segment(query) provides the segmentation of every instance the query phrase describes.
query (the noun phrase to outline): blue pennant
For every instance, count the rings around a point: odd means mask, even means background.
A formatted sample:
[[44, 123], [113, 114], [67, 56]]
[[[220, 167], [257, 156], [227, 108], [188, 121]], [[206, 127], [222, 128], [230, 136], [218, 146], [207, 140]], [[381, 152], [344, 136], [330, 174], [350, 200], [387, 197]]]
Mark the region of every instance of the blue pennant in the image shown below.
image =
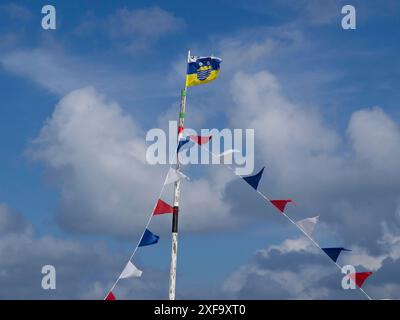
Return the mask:
[[351, 250], [343, 248], [344, 247], [339, 247], [337, 248], [322, 248], [323, 251], [336, 263], [337, 260], [339, 256], [342, 251], [351, 251]]
[[142, 238], [140, 242], [139, 247], [147, 246], [149, 245], [156, 244], [158, 241], [160, 237], [152, 233], [150, 230], [146, 229]]
[[182, 147], [190, 141], [189, 139], [185, 139], [187, 140], [183, 140], [179, 141], [178, 148], [177, 147], [177, 152], [179, 152]]
[[[194, 145], [193, 140], [192, 142], [188, 136], [185, 140], [181, 140], [179, 141], [178, 146], [177, 153], [178, 153], [184, 149], [190, 148]], [[186, 148], [183, 148], [184, 147]]]
[[251, 186], [256, 190], [257, 190], [258, 186], [262, 176], [263, 172], [265, 168], [266, 167], [263, 167], [260, 172], [255, 175], [242, 178]]

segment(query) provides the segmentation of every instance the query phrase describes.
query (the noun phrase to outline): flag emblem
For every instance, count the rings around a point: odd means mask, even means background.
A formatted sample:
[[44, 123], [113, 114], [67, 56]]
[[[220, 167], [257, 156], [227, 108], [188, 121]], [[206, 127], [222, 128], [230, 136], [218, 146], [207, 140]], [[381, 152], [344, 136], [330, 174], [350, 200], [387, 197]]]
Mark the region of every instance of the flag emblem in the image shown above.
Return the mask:
[[210, 76], [212, 69], [212, 68], [209, 61], [208, 63], [207, 61], [207, 65], [204, 66], [203, 63], [199, 62], [200, 67], [197, 72], [197, 76], [198, 80], [203, 81], [204, 81]]
[[220, 70], [220, 64], [222, 61], [221, 59], [214, 57], [203, 57], [191, 56], [188, 62], [188, 66], [186, 82], [186, 86], [188, 87], [206, 83], [210, 82], [214, 80], [218, 77]]

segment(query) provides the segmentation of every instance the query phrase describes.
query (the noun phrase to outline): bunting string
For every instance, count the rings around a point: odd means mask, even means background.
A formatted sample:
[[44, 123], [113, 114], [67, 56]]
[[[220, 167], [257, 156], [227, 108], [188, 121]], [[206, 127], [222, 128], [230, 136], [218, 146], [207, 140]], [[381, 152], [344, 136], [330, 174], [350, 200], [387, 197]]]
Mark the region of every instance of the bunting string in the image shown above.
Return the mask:
[[[235, 176], [239, 176], [251, 186], [262, 198], [268, 202], [273, 204], [274, 200], [270, 200], [267, 196], [257, 189], [260, 178], [261, 180], [261, 175], [265, 167], [256, 175], [254, 177], [258, 177], [256, 181], [250, 180], [252, 182], [249, 182], [249, 178], [253, 178], [251, 177], [246, 177], [235, 173], [235, 169], [231, 166], [227, 164], [226, 167], [231, 171], [232, 171]], [[287, 215], [284, 211], [284, 206], [283, 208], [275, 205], [272, 206], [279, 212], [291, 223], [297, 228], [317, 247], [322, 251], [326, 253], [324, 249], [320, 247], [320, 245], [299, 225]], [[357, 286], [366, 297], [370, 300], [373, 300], [361, 287], [366, 278], [372, 274], [371, 272], [365, 272], [363, 273], [358, 273], [349, 275], [350, 279], [356, 282]], [[201, 145], [201, 147], [213, 156], [217, 156], [204, 145]], [[342, 271], [342, 267], [334, 260], [330, 258], [330, 261], [333, 261], [336, 266]], [[285, 201], [293, 202], [293, 200], [287, 200]], [[327, 253], [326, 256], [330, 257]]]
[[[196, 144], [205, 150], [214, 157], [221, 158], [240, 151], [231, 149], [217, 155], [208, 149], [206, 145], [212, 138], [212, 136], [190, 136], [183, 138], [183, 132], [184, 106], [186, 94], [186, 88], [214, 81], [219, 76], [221, 59], [211, 56], [205, 57], [191, 56], [189, 50], [185, 89], [182, 93], [182, 97], [180, 119], [180, 125], [178, 129], [178, 143], [175, 156], [179, 157], [179, 152], [185, 149], [189, 149]], [[179, 166], [175, 169], [171, 164], [156, 202], [150, 214], [143, 232], [125, 267], [111, 287], [104, 300], [117, 300], [113, 292], [120, 279], [124, 279], [134, 277], [140, 277], [143, 273], [131, 262], [139, 247], [151, 245], [158, 242], [159, 237], [151, 232], [148, 228], [154, 216], [170, 213], [174, 213], [174, 208], [161, 199], [166, 185], [173, 183], [181, 179], [189, 179], [183, 173], [179, 171]], [[286, 206], [290, 203], [297, 205], [292, 199], [272, 200], [258, 190], [258, 186], [263, 174], [265, 167], [255, 175], [245, 177], [236, 173], [234, 168], [226, 163], [227, 168], [236, 176], [241, 178], [258, 193], [258, 195], [268, 202], [293, 225], [298, 229], [318, 248], [341, 270], [343, 269], [337, 262], [339, 255], [344, 251], [352, 251], [343, 247], [323, 248], [315, 241], [311, 235], [318, 220], [319, 216], [304, 219], [296, 222], [289, 217], [285, 212]], [[346, 276], [353, 282], [369, 300], [373, 300], [362, 288], [363, 283], [373, 272], [355, 272]], [[207, 65], [206, 69], [203, 68]]]
[[[225, 165], [235, 176], [239, 176], [250, 186], [266, 201], [272, 204], [274, 208], [299, 230], [318, 248], [342, 271], [342, 267], [336, 262], [342, 251], [352, 251], [343, 247], [333, 248], [322, 248], [311, 236], [313, 230], [320, 216], [304, 219], [296, 222], [285, 213], [285, 208], [288, 203], [292, 203], [296, 204], [292, 199], [284, 200], [272, 200], [260, 191], [258, 187], [260, 181], [265, 167], [258, 173], [252, 176], [244, 176], [237, 174], [232, 166]], [[134, 277], [140, 277], [143, 273], [131, 262], [139, 247], [145, 246], [157, 243], [159, 238], [148, 230], [150, 224], [153, 216], [168, 213], [172, 213], [172, 207], [161, 199], [166, 185], [170, 183], [171, 173], [176, 175], [175, 179], [188, 179], [183, 173], [179, 172], [170, 173], [173, 169], [171, 164], [156, 202], [147, 221], [145, 228], [139, 240], [124, 269], [120, 274], [103, 300], [117, 300], [113, 292], [119, 281], [119, 280]], [[358, 272], [348, 275], [349, 279], [354, 282], [363, 294], [370, 300], [373, 300], [364, 290], [362, 286], [364, 282], [373, 272]], [[211, 136], [206, 139], [192, 137], [190, 138], [198, 142], [197, 144], [213, 156], [219, 157], [221, 155], [216, 155], [204, 145], [211, 140]], [[178, 146], [177, 156], [180, 148]]]
[[[132, 260], [137, 251], [148, 228], [154, 215], [153, 214], [153, 213], [156, 208], [158, 201], [162, 195], [166, 185], [166, 181], [168, 177], [168, 173], [165, 179], [156, 203], [151, 211], [151, 213], [148, 219], [145, 227], [143, 232], [140, 237], [135, 248], [134, 249], [132, 254], [127, 262], [128, 265]], [[104, 299], [106, 300], [108, 296], [112, 293], [121, 278], [120, 274], [112, 286], [107, 295]], [[115, 296], [114, 299], [115, 301]]]
[[[162, 187], [159, 194], [156, 202], [150, 214], [143, 232], [140, 237], [135, 248], [134, 249], [125, 267], [130, 264], [138, 249], [141, 245], [143, 239], [147, 231], [152, 219], [153, 218], [155, 214], [154, 213], [159, 204], [165, 188], [169, 183], [168, 184], [168, 179], [170, 175], [171, 170], [173, 167], [172, 163], [169, 168], [169, 170], [166, 176]], [[116, 300], [115, 296], [113, 293], [113, 291], [121, 279], [124, 279], [121, 276], [123, 272], [122, 272], [115, 281], [104, 299], [105, 300]], [[187, 178], [186, 176], [181, 173], [183, 179], [183, 177]]]

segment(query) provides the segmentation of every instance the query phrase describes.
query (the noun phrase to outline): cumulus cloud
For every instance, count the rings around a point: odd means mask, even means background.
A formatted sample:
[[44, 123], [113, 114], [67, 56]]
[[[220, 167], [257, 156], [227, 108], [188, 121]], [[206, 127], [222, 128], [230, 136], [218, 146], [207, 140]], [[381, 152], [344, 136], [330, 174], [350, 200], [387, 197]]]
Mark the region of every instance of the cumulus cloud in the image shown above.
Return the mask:
[[[222, 286], [222, 292], [232, 299], [352, 299], [364, 299], [368, 298], [359, 290], [344, 290], [341, 286], [341, 282], [344, 275], [326, 256], [305, 238], [287, 239], [279, 245], [272, 245], [265, 249], [257, 251], [250, 262], [238, 268], [228, 278]], [[373, 299], [399, 298], [400, 288], [397, 275], [397, 270], [400, 260], [389, 258], [379, 257], [382, 263], [372, 276], [368, 279], [363, 288]], [[363, 260], [359, 256], [355, 259], [349, 254], [342, 254], [339, 261], [342, 265], [351, 264], [354, 260], [358, 262], [353, 264], [357, 271], [365, 271], [366, 266], [370, 266], [371, 259]]]
[[348, 134], [355, 153], [358, 159], [362, 161], [378, 174], [384, 174], [385, 177], [389, 177], [394, 170], [398, 170], [400, 166], [398, 160], [400, 157], [400, 126], [392, 119], [379, 107], [361, 110], [353, 113], [348, 126]]
[[[258, 134], [262, 133], [262, 138], [267, 147], [268, 151], [260, 151], [267, 152], [270, 150], [275, 150], [275, 157], [281, 157], [276, 161], [281, 161], [285, 159], [289, 160], [291, 155], [304, 156], [315, 153], [315, 154], [329, 152], [333, 150], [337, 144], [339, 139], [335, 132], [327, 128], [318, 113], [312, 110], [305, 112], [298, 106], [288, 101], [280, 92], [280, 85], [275, 76], [265, 70], [255, 74], [247, 74], [240, 72], [236, 73], [232, 81], [231, 90], [233, 99], [237, 106], [232, 112], [232, 121], [237, 127], [244, 122], [250, 128], [254, 128]], [[246, 109], [238, 107], [246, 105]], [[319, 139], [315, 139], [316, 135]]]
[[[272, 37], [271, 32], [260, 40], [243, 41], [243, 35], [227, 39], [220, 48], [227, 73], [221, 73], [220, 79], [207, 89], [209, 94], [201, 96], [203, 88], [199, 88], [198, 101], [205, 112], [211, 101], [220, 118], [227, 116], [229, 127], [255, 128], [256, 132], [256, 156], [258, 163], [268, 165], [261, 187], [274, 197], [292, 197], [302, 205], [290, 214], [302, 215], [321, 214], [320, 224], [339, 240], [357, 251], [354, 256], [363, 267], [383, 271], [386, 263], [397, 259], [399, 226], [399, 177], [394, 173], [398, 171], [399, 126], [382, 108], [363, 109], [353, 113], [344, 135], [331, 127], [318, 108], [293, 100], [286, 93], [295, 86], [301, 93], [305, 83], [311, 78], [312, 90], [317, 92], [321, 77], [310, 77], [310, 73], [301, 73], [293, 64], [315, 71], [315, 59], [307, 63], [311, 51], [318, 52], [313, 45], [306, 50], [296, 50], [306, 47], [301, 33], [290, 30], [280, 30], [281, 37]], [[149, 169], [132, 150], [144, 150], [142, 129], [114, 103], [108, 102], [92, 89], [85, 88], [74, 92], [64, 97], [43, 129], [33, 153], [60, 181], [61, 195], [59, 216], [63, 226], [75, 231], [127, 235], [142, 228], [145, 218], [154, 202], [162, 174], [153, 168]], [[182, 225], [189, 230], [203, 230], [209, 227], [220, 228], [233, 217], [242, 219], [253, 218], [257, 212], [269, 210], [262, 201], [256, 204], [252, 195], [223, 176], [210, 180], [206, 178], [192, 181], [190, 186], [184, 188], [183, 210], [191, 220], [182, 218]], [[317, 264], [305, 263], [304, 282], [300, 281], [293, 270], [284, 271], [269, 283], [278, 297], [336, 297], [329, 288], [317, 293], [308, 291], [309, 281], [337, 284], [335, 276], [326, 271], [327, 277], [313, 279], [310, 274], [319, 268]], [[256, 264], [250, 277], [237, 276], [244, 284], [233, 290], [233, 296], [251, 297], [264, 296], [264, 275], [273, 276], [270, 268], [266, 271]], [[25, 67], [19, 63], [24, 59], [13, 60], [11, 54], [2, 64], [15, 72], [34, 78], [45, 87], [51, 85], [44, 74], [38, 79], [33, 69], [27, 68], [34, 58], [25, 59]], [[287, 262], [282, 256], [289, 254], [300, 261], [299, 253], [303, 253], [312, 260], [314, 255], [303, 248], [299, 252], [280, 248], [267, 254], [269, 264], [272, 258]], [[151, 36], [127, 24], [127, 30], [132, 27], [142, 41], [155, 41], [161, 36], [158, 32]], [[276, 69], [290, 70], [289, 76], [299, 74], [288, 81], [277, 76]], [[120, 16], [125, 22], [132, 12], [121, 10]], [[85, 84], [75, 84], [71, 87], [57, 91], [65, 94], [69, 90]], [[140, 47], [141, 43], [132, 43], [128, 37], [122, 43]], [[291, 282], [295, 288], [292, 293], [284, 286]], [[324, 77], [331, 77], [332, 72], [323, 71]], [[236, 63], [241, 56], [246, 64]], [[271, 223], [279, 219], [275, 212]], [[50, 81], [62, 86], [61, 81]], [[252, 276], [252, 282], [245, 281]], [[259, 32], [253, 38], [259, 38]]]
[[[390, 272], [391, 283], [384, 286], [377, 280], [389, 269], [391, 264], [398, 265], [398, 237], [399, 231], [398, 204], [400, 180], [395, 173], [399, 170], [399, 149], [400, 144], [399, 125], [379, 107], [361, 109], [351, 115], [345, 136], [341, 135], [328, 125], [318, 109], [290, 101], [282, 92], [280, 83], [276, 76], [265, 70], [254, 73], [237, 72], [231, 81], [231, 92], [234, 106], [231, 110], [230, 121], [235, 126], [255, 129], [257, 157], [259, 162], [267, 165], [265, 189], [267, 194], [282, 197], [294, 197], [301, 204], [301, 208], [290, 209], [290, 215], [294, 218], [321, 214], [319, 227], [328, 230], [331, 239], [320, 239], [325, 242], [335, 240], [354, 250], [343, 261], [363, 269], [375, 271], [377, 275], [371, 285], [372, 295], [382, 298], [385, 293], [391, 297], [398, 297], [397, 273]], [[276, 250], [274, 246], [259, 252], [253, 262], [239, 268], [227, 281], [224, 286], [225, 292], [236, 298], [313, 298], [341, 299], [346, 298], [339, 287], [341, 279], [324, 264], [315, 260], [315, 254], [301, 246], [302, 242], [295, 241], [289, 245], [285, 242]], [[268, 208], [254, 205], [255, 199], [240, 195], [232, 184], [226, 194], [233, 207], [253, 208], [252, 212], [263, 211], [264, 215]], [[277, 222], [275, 218], [267, 220], [273, 223]]]
[[[105, 248], [100, 246], [84, 246], [74, 241], [63, 240], [50, 236], [37, 237], [33, 229], [20, 214], [16, 213], [4, 204], [0, 204], [0, 298], [5, 299], [45, 299], [68, 298], [80, 298], [83, 293], [88, 290], [93, 279], [107, 275], [106, 268], [115, 269], [115, 263], [112, 259], [121, 260], [115, 255], [105, 254]], [[41, 271], [43, 266], [48, 264], [56, 266], [58, 285], [58, 290], [49, 292], [42, 289], [41, 284], [42, 275]], [[79, 278], [85, 281], [77, 281]], [[92, 295], [92, 299], [97, 297]], [[94, 277], [93, 270], [96, 274]]]
[[[61, 191], [59, 220], [64, 227], [75, 232], [104, 233], [122, 236], [129, 236], [143, 229], [161, 188], [168, 167], [148, 165], [145, 158], [146, 153], [145, 134], [131, 116], [125, 114], [117, 103], [108, 101], [93, 88], [89, 87], [72, 92], [63, 98], [56, 107], [52, 116], [46, 123], [32, 146], [31, 153], [33, 158], [46, 164], [51, 174], [58, 178]], [[231, 225], [226, 219], [229, 213], [229, 206], [223, 203], [223, 182], [218, 182], [223, 178], [219, 175], [212, 179], [192, 179], [190, 183], [183, 188], [184, 198], [181, 211], [186, 213], [182, 220], [182, 228], [190, 230], [200, 230]], [[171, 190], [166, 190], [164, 196], [167, 202], [169, 194], [172, 198]]]
[[323, 279], [332, 275], [335, 271], [335, 266], [331, 270], [329, 264], [325, 265], [323, 257], [320, 257], [307, 239], [300, 238], [288, 240], [277, 246], [273, 246], [256, 252], [251, 262], [238, 268], [225, 282], [222, 288], [223, 292], [233, 299], [311, 299], [321, 299], [328, 298], [330, 288], [322, 287], [316, 288], [318, 283]]
[[[0, 299], [31, 299], [35, 300], [72, 299], [103, 299], [126, 262], [128, 253], [112, 249], [97, 241], [82, 243], [78, 241], [48, 235], [38, 236], [32, 226], [25, 220], [23, 216], [10, 209], [7, 205], [0, 203]], [[130, 279], [120, 282], [114, 293], [121, 299], [162, 299], [167, 295], [168, 275], [167, 271], [146, 267], [143, 276], [138, 279]], [[42, 277], [45, 276], [41, 273], [43, 265], [53, 265], [56, 270], [56, 290], [43, 290], [41, 286]], [[142, 265], [142, 261], [139, 257], [137, 264]]]
[[[231, 92], [235, 106], [231, 111], [231, 123], [235, 126], [255, 129], [256, 145], [256, 159], [261, 163], [265, 163], [268, 167], [266, 179], [269, 179], [268, 188], [275, 195], [294, 196], [302, 205], [302, 211], [321, 213], [321, 223], [327, 223], [346, 241], [368, 247], [372, 250], [376, 249], [375, 243], [383, 237], [382, 221], [393, 225], [396, 215], [396, 204], [400, 182], [398, 176], [392, 173], [399, 170], [398, 160], [400, 140], [399, 125], [386, 114], [381, 108], [363, 109], [353, 113], [350, 119], [347, 131], [347, 136], [343, 137], [327, 124], [318, 109], [292, 102], [283, 95], [278, 79], [267, 70], [252, 74], [237, 72], [231, 82]], [[244, 199], [231, 196], [231, 201], [241, 201]]]
[[[340, 74], [326, 69], [323, 73], [306, 59], [316, 47], [308, 43], [301, 31], [297, 32], [288, 26], [274, 31], [266, 29], [262, 36], [259, 30], [252, 30], [215, 41], [216, 46], [221, 43], [218, 55], [224, 58], [223, 67], [225, 71], [210, 90], [213, 104], [220, 114], [228, 117], [228, 127], [255, 129], [256, 143], [255, 147], [257, 167], [267, 166], [259, 188], [272, 198], [294, 198], [299, 203], [299, 207], [288, 207], [289, 215], [296, 220], [321, 214], [315, 240], [323, 242], [325, 246], [343, 245], [353, 249], [347, 262], [382, 274], [388, 259], [397, 259], [399, 226], [399, 192], [400, 181], [396, 173], [399, 169], [399, 124], [380, 106], [360, 108], [349, 115], [347, 129], [342, 132], [333, 126], [325, 111], [318, 108], [316, 103], [308, 103], [306, 96], [309, 88], [320, 93], [320, 84], [330, 82]], [[238, 218], [250, 219], [255, 218], [270, 224], [282, 224], [287, 222], [263, 201], [239, 182], [230, 180], [225, 187], [224, 200], [231, 205], [231, 214]], [[253, 297], [288, 298], [304, 297], [315, 298], [344, 298], [342, 290], [334, 291], [330, 287], [317, 294], [307, 292], [306, 281], [299, 284], [303, 289], [290, 293], [283, 289], [278, 281], [267, 281], [265, 287], [275, 288], [268, 294], [263, 296], [264, 278], [258, 279], [252, 272], [253, 281], [248, 281], [239, 296], [245, 298]], [[384, 289], [379, 284], [379, 276], [375, 275], [369, 284], [377, 297], [384, 297]], [[320, 280], [332, 285], [337, 285], [341, 278], [333, 271], [332, 275]], [[229, 283], [234, 286], [241, 282], [244, 274], [240, 272], [231, 277], [238, 279]], [[319, 266], [310, 264], [308, 271], [319, 270]], [[238, 63], [238, 57], [247, 62], [244, 64]], [[223, 92], [225, 87], [230, 87], [230, 92]], [[302, 281], [293, 276], [292, 282]], [[199, 94], [196, 101], [204, 98]], [[291, 61], [296, 61], [296, 66], [291, 65]], [[391, 288], [392, 292], [396, 298], [395, 289]], [[393, 273], [388, 277], [397, 277]]]
[[146, 149], [144, 134], [131, 117], [124, 115], [121, 109], [116, 103], [107, 101], [92, 88], [87, 88], [72, 92], [61, 100], [57, 106], [52, 117], [47, 121], [35, 143], [32, 153], [35, 159], [44, 161], [52, 171], [61, 178], [60, 220], [65, 227], [82, 231], [99, 232], [107, 230], [113, 232], [126, 235], [143, 226], [162, 182], [162, 170], [147, 166], [145, 157]]

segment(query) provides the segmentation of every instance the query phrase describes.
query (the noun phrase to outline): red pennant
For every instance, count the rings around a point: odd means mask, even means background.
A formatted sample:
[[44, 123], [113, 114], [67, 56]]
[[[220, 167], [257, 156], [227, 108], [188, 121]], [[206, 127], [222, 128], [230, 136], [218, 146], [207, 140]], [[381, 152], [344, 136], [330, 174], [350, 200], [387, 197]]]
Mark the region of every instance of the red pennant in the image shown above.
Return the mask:
[[157, 203], [156, 207], [153, 212], [153, 215], [159, 215], [169, 213], [173, 213], [173, 207], [171, 206], [167, 203], [160, 199], [159, 199]]
[[372, 275], [372, 272], [360, 272], [358, 273], [353, 273], [349, 275], [351, 279], [355, 282], [358, 287], [361, 288], [365, 280], [371, 275]]
[[212, 138], [212, 136], [199, 136], [191, 135], [190, 138], [192, 141], [200, 145], [202, 145], [208, 143]]
[[286, 205], [289, 203], [293, 203], [293, 200], [289, 199], [287, 200], [270, 200], [270, 201], [277, 209], [283, 213], [284, 213]]
[[116, 300], [116, 298], [112, 292], [110, 291], [106, 297], [105, 300]]

